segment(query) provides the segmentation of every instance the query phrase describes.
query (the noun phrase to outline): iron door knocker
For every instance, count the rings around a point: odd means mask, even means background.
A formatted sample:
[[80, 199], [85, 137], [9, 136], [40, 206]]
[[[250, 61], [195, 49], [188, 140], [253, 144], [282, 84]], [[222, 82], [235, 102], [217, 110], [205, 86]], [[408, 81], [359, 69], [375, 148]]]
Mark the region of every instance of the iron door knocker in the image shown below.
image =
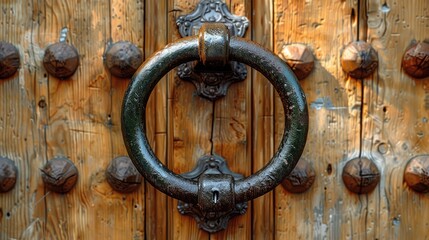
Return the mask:
[[[237, 204], [244, 203], [260, 196], [274, 189], [294, 168], [300, 158], [305, 145], [308, 129], [308, 110], [305, 96], [294, 74], [285, 62], [271, 52], [254, 43], [238, 37], [230, 37], [228, 28], [223, 23], [207, 23], [202, 26], [198, 36], [186, 37], [168, 45], [148, 59], [137, 71], [129, 85], [124, 98], [122, 112], [122, 132], [129, 155], [138, 170], [154, 187], [168, 195], [195, 207], [200, 213], [196, 218], [203, 229], [210, 232], [214, 232], [224, 229], [229, 219], [229, 213], [237, 214]], [[152, 91], [159, 80], [172, 69], [180, 64], [199, 59], [203, 64], [210, 65], [234, 61], [240, 62], [251, 66], [265, 75], [273, 85], [279, 94], [285, 111], [285, 130], [280, 146], [270, 162], [262, 169], [253, 175], [244, 178], [224, 169], [222, 159], [214, 157], [202, 157], [200, 164], [207, 164], [202, 173], [193, 174], [194, 171], [182, 176], [171, 171], [158, 160], [150, 146], [145, 132], [146, 116], [146, 105]]]

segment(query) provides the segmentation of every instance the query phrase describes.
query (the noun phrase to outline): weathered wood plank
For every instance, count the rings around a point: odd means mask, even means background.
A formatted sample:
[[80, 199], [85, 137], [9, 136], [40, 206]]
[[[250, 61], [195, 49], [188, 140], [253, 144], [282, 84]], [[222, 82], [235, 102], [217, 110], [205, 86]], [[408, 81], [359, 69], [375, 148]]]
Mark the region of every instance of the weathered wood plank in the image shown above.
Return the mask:
[[[342, 167], [347, 160], [359, 154], [359, 145], [361, 97], [360, 83], [345, 76], [339, 62], [341, 49], [353, 39], [353, 33], [356, 26], [356, 10], [353, 1], [320, 1], [316, 3], [307, 1], [275, 1], [275, 19], [274, 26], [275, 52], [280, 53], [284, 44], [292, 43], [303, 43], [311, 48], [316, 58], [315, 68], [310, 76], [300, 82], [306, 94], [309, 106], [310, 124], [308, 140], [303, 155], [313, 166], [316, 172], [316, 182], [308, 192], [299, 195], [286, 192], [282, 187], [277, 188], [275, 200], [276, 206], [276, 239], [345, 239], [351, 236], [350, 231], [357, 232], [366, 232], [365, 225], [357, 225], [352, 222], [356, 215], [353, 211], [356, 203], [351, 201], [355, 198], [349, 194], [342, 184], [341, 175]], [[282, 106], [280, 100], [276, 97], [275, 106], [275, 117], [276, 147], [283, 133], [284, 120]]]
[[[48, 153], [48, 160], [59, 155], [66, 156], [72, 160], [79, 169], [80, 175], [77, 187], [69, 193], [62, 196], [51, 192], [47, 198], [47, 205], [50, 210], [46, 222], [47, 238], [71, 239], [80, 238], [117, 238], [138, 235], [142, 228], [131, 223], [139, 218], [143, 218], [140, 213], [134, 214], [133, 210], [138, 211], [138, 206], [131, 195], [121, 195], [112, 190], [105, 180], [104, 171], [113, 156], [113, 146], [111, 126], [112, 112], [111, 82], [103, 66], [102, 58], [107, 40], [111, 37], [110, 20], [110, 2], [89, 2], [77, 4], [60, 1], [47, 2], [46, 13], [47, 17], [45, 28], [50, 33], [55, 33], [56, 37], [52, 38], [47, 44], [57, 41], [59, 29], [67, 25], [69, 31], [68, 41], [74, 45], [80, 52], [81, 64], [75, 75], [64, 82], [49, 76], [49, 125], [47, 129]], [[121, 208], [128, 209], [132, 211], [122, 211]], [[91, 227], [92, 231], [88, 231], [87, 227]]]
[[[145, 2], [141, 0], [137, 1], [126, 1], [110, 0], [110, 37], [113, 43], [120, 41], [128, 41], [134, 44], [145, 53], [144, 44], [146, 35], [144, 30], [145, 14]], [[147, 209], [145, 205], [145, 183], [136, 192], [126, 195], [126, 199], [121, 203], [122, 207], [117, 207], [115, 211], [111, 213], [115, 219], [122, 219], [122, 221], [115, 230], [118, 235], [121, 234], [120, 238], [146, 239], [147, 230], [145, 229]], [[123, 155], [128, 155], [123, 142], [121, 126], [121, 118], [122, 102], [125, 91], [129, 83], [129, 79], [120, 79], [110, 75], [111, 92], [110, 113], [107, 117], [111, 121], [107, 124], [110, 129], [111, 139], [111, 159]], [[122, 212], [129, 212], [129, 215], [125, 219], [119, 214]], [[123, 194], [113, 192], [117, 199], [123, 198]]]
[[[167, 87], [168, 79], [164, 78], [158, 84], [153, 91], [148, 103], [147, 113], [148, 115], [147, 123], [148, 135], [150, 138], [150, 143], [154, 150], [156, 155], [164, 165], [167, 163], [167, 139], [168, 135], [167, 130]], [[168, 23], [168, 1], [146, 1], [145, 9], [146, 13], [145, 18], [145, 40], [144, 42], [146, 58], [150, 57], [154, 52], [165, 47], [167, 43], [169, 31], [167, 31]], [[146, 239], [167, 239], [167, 196], [157, 190], [149, 184], [146, 184]]]
[[[251, 103], [252, 115], [252, 132], [251, 136], [252, 142], [252, 171], [253, 173], [265, 166], [272, 157], [274, 153], [274, 90], [271, 84], [263, 75], [252, 69], [252, 83], [251, 87], [252, 93]], [[274, 2], [270, 0], [265, 1], [255, 0], [252, 3], [252, 14], [251, 25], [252, 41], [260, 44], [266, 48], [272, 51], [274, 47], [273, 27], [274, 13]], [[253, 239], [274, 239], [275, 235], [274, 200], [274, 190], [259, 198], [254, 200], [252, 204], [252, 235]]]
[[2, 1], [1, 7], [2, 13], [0, 17], [0, 40], [11, 43], [18, 49], [20, 56], [20, 68], [16, 74], [9, 78], [0, 80], [0, 93], [2, 100], [0, 107], [0, 156], [10, 158], [17, 166], [18, 172], [16, 185], [10, 192], [0, 194], [0, 239], [32, 239], [43, 238], [44, 234], [43, 229], [44, 225], [42, 221], [45, 217], [45, 198], [38, 174], [34, 169], [39, 169], [44, 163], [46, 143], [43, 128], [39, 128], [42, 121], [38, 114], [43, 115], [44, 110], [37, 106], [40, 97], [47, 90], [46, 79], [37, 71], [41, 67], [38, 62], [41, 52], [38, 46], [38, 37], [40, 16], [37, 11], [39, 6], [34, 3], [23, 4], [15, 1]]
[[[195, 88], [193, 84], [180, 80], [173, 71], [168, 81], [169, 110], [168, 112], [169, 120], [168, 124], [171, 131], [168, 148], [170, 152], [168, 159], [168, 166], [176, 173], [183, 173], [192, 170], [196, 165], [197, 161], [200, 157], [211, 153], [212, 145], [211, 141], [213, 114], [213, 103], [199, 97], [195, 92]], [[195, 221], [192, 217], [181, 215], [177, 210], [177, 200], [169, 199], [169, 215], [168, 224], [169, 228], [168, 239], [209, 239], [209, 234], [199, 229]], [[169, 11], [171, 14], [169, 18], [169, 42], [173, 41], [179, 37], [175, 21], [177, 17], [193, 12], [199, 0], [175, 0], [169, 3]]]
[[372, 226], [374, 230], [368, 238], [391, 239], [424, 239], [429, 238], [427, 227], [429, 223], [427, 217], [429, 213], [429, 199], [423, 195], [414, 192], [403, 182], [403, 175], [407, 162], [413, 157], [424, 154], [428, 154], [429, 142], [426, 138], [429, 132], [427, 98], [428, 94], [427, 85], [424, 80], [414, 79], [405, 74], [401, 68], [402, 56], [413, 40], [422, 41], [428, 38], [429, 26], [428, 16], [429, 2], [422, 0], [415, 0], [406, 2], [386, 1], [382, 3], [377, 1], [368, 1], [367, 6], [368, 21], [367, 39], [378, 52], [379, 60], [379, 67], [377, 72], [369, 79], [364, 84], [363, 146], [363, 153], [371, 157], [381, 170], [382, 174], [381, 182], [377, 194], [380, 200], [371, 204], [378, 222]]
[[[69, 30], [67, 41], [78, 49], [80, 57], [80, 65], [78, 70], [70, 79], [62, 81], [50, 76], [48, 77], [49, 85], [49, 123], [46, 134], [48, 146], [47, 151], [47, 160], [51, 159], [57, 156], [66, 156], [74, 162], [79, 171], [79, 177], [78, 184], [69, 194], [61, 195], [51, 192], [47, 197], [46, 238], [68, 239], [75, 238], [90, 238], [113, 235], [108, 218], [104, 219], [104, 209], [109, 209], [108, 204], [104, 197], [110, 188], [100, 185], [104, 177], [104, 167], [110, 159], [111, 150], [105, 148], [110, 145], [110, 135], [108, 130], [104, 125], [110, 101], [109, 91], [110, 85], [102, 64], [102, 58], [105, 42], [95, 39], [107, 39], [110, 33], [108, 24], [103, 24], [109, 21], [109, 3], [95, 3], [85, 2], [80, 4], [66, 1], [47, 1], [45, 10], [46, 20], [44, 29], [53, 36], [45, 43], [45, 47], [59, 40], [59, 30], [66, 26]], [[86, 231], [86, 224], [98, 222], [97, 226], [93, 225], [93, 231]], [[93, 14], [94, 12], [107, 14]]]
[[[214, 106], [213, 145], [213, 153], [223, 157], [232, 171], [248, 176], [252, 173], [252, 140], [251, 89], [252, 84], [250, 67], [248, 70], [248, 78], [242, 82], [231, 85], [226, 96], [216, 101]], [[211, 239], [224, 239], [228, 238], [233, 239], [237, 238], [250, 239], [252, 232], [252, 207], [250, 202], [246, 214], [231, 219], [226, 230], [211, 235]], [[245, 16], [250, 20], [252, 17], [252, 0], [231, 0], [226, 2], [231, 12], [236, 15]], [[250, 39], [251, 35], [250, 30], [245, 37]]]

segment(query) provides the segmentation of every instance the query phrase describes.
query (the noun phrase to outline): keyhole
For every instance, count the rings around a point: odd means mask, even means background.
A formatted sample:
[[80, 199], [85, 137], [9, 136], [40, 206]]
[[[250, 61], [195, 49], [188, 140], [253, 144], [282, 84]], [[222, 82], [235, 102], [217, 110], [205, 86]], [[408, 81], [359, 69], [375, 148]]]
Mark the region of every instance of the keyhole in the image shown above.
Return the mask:
[[219, 190], [216, 188], [214, 188], [212, 189], [213, 197], [212, 199], [215, 204], [218, 202], [219, 198]]

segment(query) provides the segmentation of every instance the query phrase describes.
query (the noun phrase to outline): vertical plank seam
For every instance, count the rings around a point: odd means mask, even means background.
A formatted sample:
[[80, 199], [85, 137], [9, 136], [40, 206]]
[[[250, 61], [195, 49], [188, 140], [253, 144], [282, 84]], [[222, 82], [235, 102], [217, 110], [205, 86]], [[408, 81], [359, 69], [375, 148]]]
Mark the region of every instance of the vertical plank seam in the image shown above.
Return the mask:
[[[166, 148], [166, 164], [167, 168], [171, 169], [170, 167], [172, 159], [173, 153], [173, 148], [170, 139], [174, 139], [174, 129], [172, 132], [172, 120], [173, 114], [171, 114], [172, 109], [172, 105], [171, 101], [173, 96], [170, 96], [172, 87], [170, 82], [174, 80], [174, 78], [170, 79], [167, 79], [167, 83], [166, 85], [167, 91], [166, 95], [167, 101], [166, 100], [167, 107], [166, 122], [167, 126], [166, 131], [167, 132], [166, 143], [167, 147]], [[173, 200], [169, 197], [167, 197], [166, 202], [167, 211], [165, 211], [166, 217], [166, 226], [165, 239], [170, 239], [173, 235], [169, 232], [170, 227], [170, 223], [173, 219], [172, 215], [173, 213], [168, 209], [173, 209]], [[167, 0], [167, 8], [166, 6], [167, 16], [166, 14], [167, 19], [166, 24], [167, 24], [166, 33], [166, 38], [167, 42], [170, 42], [172, 38], [170, 32], [171, 32], [170, 19], [170, 13], [173, 13], [173, 17], [176, 13], [169, 11], [171, 5], [173, 9], [175, 4], [170, 4], [172, 0]], [[173, 73], [169, 73], [168, 75]]]
[[[249, 135], [250, 141], [249, 141], [252, 148], [254, 147], [255, 141], [254, 136], [252, 131], [255, 127], [253, 116], [254, 107], [254, 91], [253, 87], [254, 75], [254, 71], [251, 67], [250, 70], [250, 105], [250, 114], [248, 114], [248, 116], [250, 115], [250, 119], [248, 120], [250, 123], [250, 128], [251, 130]], [[250, 1], [250, 10], [251, 14], [250, 19], [250, 27], [249, 29], [251, 41], [254, 41], [255, 36], [253, 30], [252, 32], [253, 26], [252, 26], [255, 22], [254, 5], [254, 1]], [[250, 201], [251, 207], [251, 213], [250, 211], [251, 216], [250, 217], [251, 221], [250, 228], [251, 226], [250, 232], [250, 236], [252, 240], [254, 239], [254, 229], [255, 213], [254, 200]], [[250, 155], [251, 173], [253, 174], [255, 171], [254, 154], [254, 150], [250, 151]]]
[[[165, 96], [164, 94], [166, 107], [165, 110], [165, 116], [166, 118], [164, 123], [165, 125], [165, 138], [164, 147], [165, 151], [164, 155], [165, 159], [164, 162], [168, 169], [169, 167], [169, 160], [168, 162], [169, 156], [169, 147], [170, 145], [168, 144], [170, 135], [169, 132], [169, 117], [170, 119], [169, 110], [169, 74], [166, 74], [165, 77], [166, 84], [165, 87]], [[166, 27], [164, 38], [167, 44], [168, 44], [169, 40], [168, 41], [169, 31], [169, 1], [165, 0], [166, 2], [165, 13], [166, 22], [165, 20]], [[165, 225], [165, 235], [163, 239], [168, 239], [168, 228], [169, 230], [168, 221], [169, 223], [168, 214], [169, 216], [168, 211], [164, 211], [164, 214], [165, 220], [163, 224]], [[164, 205], [168, 210], [168, 196], [166, 196], [165, 201], [165, 205]], [[143, 13], [146, 14], [146, 12]], [[145, 22], [147, 21], [142, 21]]]
[[[272, 126], [270, 130], [271, 132], [271, 139], [272, 143], [271, 145], [272, 149], [271, 150], [271, 154], [274, 154], [276, 150], [275, 147], [275, 119], [274, 115], [275, 109], [274, 105], [275, 101], [275, 91], [272, 87], [271, 90], [271, 100], [270, 100], [272, 105], [271, 112], [273, 117], [272, 118]], [[275, 10], [274, 1], [272, 0], [268, 0], [270, 4], [271, 16], [270, 15], [271, 26], [271, 30], [270, 28], [271, 34], [271, 48], [270, 50], [275, 54], [274, 50], [275, 46], [275, 42], [274, 38], [275, 34], [274, 26], [275, 20]], [[273, 206], [272, 211], [273, 224], [272, 239], [276, 239], [276, 198], [275, 189], [271, 192], [273, 192], [272, 201]]]
[[[43, 127], [43, 136], [45, 144], [45, 157], [44, 155], [45, 164], [48, 160], [48, 151], [47, 130], [48, 126], [49, 128], [50, 120], [50, 115], [51, 101], [50, 94], [51, 96], [50, 89], [50, 81], [51, 77], [48, 73], [47, 76], [47, 80], [46, 78], [47, 84], [47, 93], [48, 97], [47, 101], [48, 101], [46, 112], [47, 110], [46, 118], [46, 122]], [[43, 201], [44, 201], [44, 219], [43, 232], [43, 236], [47, 236], [48, 216], [48, 205], [47, 198], [45, 197]], [[46, 196], [48, 193], [46, 191], [46, 187], [44, 187], [44, 195], [42, 196]], [[53, 8], [50, 8], [51, 14], [52, 17], [53, 15]], [[45, 10], [45, 14], [47, 10], [46, 8], [46, 4], [44, 4]], [[48, 24], [45, 24], [45, 29], [47, 25]], [[31, 40], [32, 45], [33, 45], [32, 41], [34, 40]], [[46, 32], [46, 29], [43, 31]]]
[[[144, 197], [142, 198], [143, 202], [144, 210], [144, 222], [143, 226], [144, 234], [144, 238], [147, 239], [149, 238], [147, 228], [148, 214], [147, 207], [147, 203], [146, 199], [148, 194], [147, 187], [148, 187], [146, 179], [144, 179], [144, 183], [142, 187], [144, 188]], [[143, 27], [143, 39], [144, 39], [142, 47], [142, 53], [144, 61], [146, 60], [146, 33], [146, 21], [147, 1], [145, 0], [143, 2], [143, 23], [142, 21]], [[155, 133], [156, 131], [156, 120], [155, 122]], [[144, 131], [147, 131], [147, 128], [145, 128]], [[146, 127], [146, 125], [148, 124], [144, 123]], [[155, 151], [155, 149], [152, 150]]]

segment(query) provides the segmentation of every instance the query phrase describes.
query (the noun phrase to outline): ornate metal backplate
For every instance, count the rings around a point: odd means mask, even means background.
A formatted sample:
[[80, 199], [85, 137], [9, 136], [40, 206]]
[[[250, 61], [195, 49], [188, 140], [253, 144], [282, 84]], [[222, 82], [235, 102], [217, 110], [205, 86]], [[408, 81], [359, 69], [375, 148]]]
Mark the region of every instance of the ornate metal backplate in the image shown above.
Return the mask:
[[[235, 216], [244, 214], [247, 209], [247, 202], [235, 204], [235, 208], [230, 211], [224, 212], [210, 212], [204, 211], [196, 204], [192, 204], [179, 201], [178, 205], [178, 209], [181, 214], [193, 216], [197, 222], [199, 227], [204, 230], [211, 233], [226, 229], [229, 219]], [[228, 167], [224, 159], [218, 156], [204, 156], [198, 160], [196, 168], [190, 172], [182, 174], [183, 177], [196, 181], [203, 175], [208, 174], [224, 174], [231, 175], [235, 180], [239, 180], [243, 178], [242, 174], [233, 173]]]
[[[211, 100], [215, 100], [226, 95], [228, 87], [234, 82], [243, 81], [247, 75], [247, 70], [244, 64], [231, 61], [224, 66], [208, 68], [199, 62], [191, 62], [180, 65], [177, 73], [180, 79], [193, 82], [197, 89], [197, 93], [201, 96]], [[241, 16], [231, 15], [225, 3], [220, 0], [202, 0], [198, 5], [196, 10], [191, 14], [179, 17], [176, 22], [182, 37], [197, 35], [203, 23], [211, 22], [224, 23], [230, 31], [231, 36], [236, 36], [243, 37], [249, 24], [248, 18]]]

